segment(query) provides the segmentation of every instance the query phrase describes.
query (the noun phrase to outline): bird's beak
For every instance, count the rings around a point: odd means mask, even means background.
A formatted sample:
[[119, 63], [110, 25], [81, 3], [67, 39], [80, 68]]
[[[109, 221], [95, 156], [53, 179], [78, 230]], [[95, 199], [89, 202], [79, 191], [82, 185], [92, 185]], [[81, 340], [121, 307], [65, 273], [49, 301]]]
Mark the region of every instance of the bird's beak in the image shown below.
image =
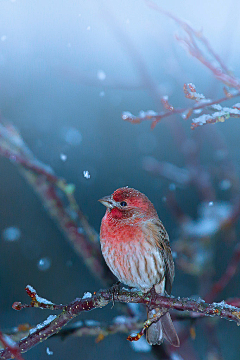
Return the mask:
[[110, 208], [110, 209], [114, 207], [114, 201], [111, 197], [111, 195], [107, 196], [106, 196], [98, 200], [100, 202], [105, 206], [108, 208]]

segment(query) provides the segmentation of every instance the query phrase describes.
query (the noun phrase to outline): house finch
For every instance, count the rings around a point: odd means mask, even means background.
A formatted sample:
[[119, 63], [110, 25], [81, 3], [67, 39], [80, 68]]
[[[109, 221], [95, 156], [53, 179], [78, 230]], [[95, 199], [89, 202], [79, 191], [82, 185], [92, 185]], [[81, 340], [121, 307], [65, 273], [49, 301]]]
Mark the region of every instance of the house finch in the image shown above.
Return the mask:
[[[156, 292], [162, 295], [171, 293], [172, 284], [174, 277], [174, 265], [167, 232], [159, 218], [153, 205], [147, 197], [142, 193], [132, 188], [124, 187], [118, 189], [111, 195], [98, 200], [108, 208], [102, 220], [101, 226], [100, 237], [102, 253], [108, 266], [115, 276], [123, 283], [131, 287], [137, 288], [144, 292], [148, 291], [154, 286]], [[152, 324], [148, 329], [146, 335], [147, 341], [152, 345], [161, 344], [165, 337], [172, 345], [176, 346], [180, 345], [179, 339], [177, 335], [169, 313], [167, 312], [162, 316], [158, 322]], [[160, 309], [148, 310], [148, 318], [152, 318]]]

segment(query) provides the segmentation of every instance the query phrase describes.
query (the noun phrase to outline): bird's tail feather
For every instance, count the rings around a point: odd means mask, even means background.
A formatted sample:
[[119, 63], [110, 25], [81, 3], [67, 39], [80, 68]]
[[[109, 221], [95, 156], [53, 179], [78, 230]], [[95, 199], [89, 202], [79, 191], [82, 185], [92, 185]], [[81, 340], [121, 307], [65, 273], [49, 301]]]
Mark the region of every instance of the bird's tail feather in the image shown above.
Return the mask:
[[[146, 332], [146, 336], [147, 342], [151, 345], [159, 345], [162, 343], [163, 339], [163, 332], [162, 325], [160, 321], [159, 321], [155, 323], [154, 323], [148, 328]], [[156, 313], [158, 309], [149, 311], [148, 309], [147, 312], [147, 317], [148, 319], [153, 317]]]
[[[146, 334], [146, 338], [149, 344], [152, 345], [160, 345], [163, 341], [164, 338], [172, 345], [176, 347], [180, 347], [180, 342], [169, 313], [169, 311], [162, 316], [158, 322], [152, 324], [147, 330]], [[148, 319], [153, 317], [155, 313], [161, 310], [159, 309], [154, 309], [150, 311], [148, 309], [147, 311], [147, 315]]]
[[180, 345], [180, 341], [175, 329], [170, 315], [168, 311], [166, 314], [164, 314], [160, 320], [162, 326], [164, 337], [170, 344], [176, 347], [179, 347]]

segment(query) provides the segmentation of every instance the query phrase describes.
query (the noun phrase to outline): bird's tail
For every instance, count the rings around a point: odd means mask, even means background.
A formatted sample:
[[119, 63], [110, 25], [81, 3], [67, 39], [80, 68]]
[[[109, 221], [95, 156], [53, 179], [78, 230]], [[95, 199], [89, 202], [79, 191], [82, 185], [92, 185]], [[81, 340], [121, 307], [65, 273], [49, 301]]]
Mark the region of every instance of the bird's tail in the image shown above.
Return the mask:
[[[146, 334], [146, 338], [149, 344], [152, 345], [160, 345], [163, 341], [164, 338], [172, 345], [176, 347], [180, 347], [180, 342], [172, 321], [169, 312], [167, 312], [155, 323], [154, 323], [147, 329]], [[153, 317], [160, 309], [155, 309], [151, 310], [147, 310], [147, 315], [148, 319]]]

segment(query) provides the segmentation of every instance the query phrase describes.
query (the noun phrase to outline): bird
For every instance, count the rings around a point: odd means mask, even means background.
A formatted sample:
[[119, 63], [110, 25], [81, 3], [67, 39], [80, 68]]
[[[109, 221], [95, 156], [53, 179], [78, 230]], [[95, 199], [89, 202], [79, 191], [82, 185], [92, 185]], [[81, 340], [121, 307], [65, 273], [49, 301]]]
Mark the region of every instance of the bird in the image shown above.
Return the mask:
[[[101, 251], [107, 265], [120, 282], [130, 287], [136, 288], [145, 293], [149, 291], [154, 287], [157, 294], [164, 295], [170, 295], [175, 274], [174, 264], [167, 231], [158, 216], [157, 212], [148, 197], [139, 191], [128, 187], [123, 187], [114, 191], [112, 195], [106, 196], [99, 200], [102, 204], [106, 206], [106, 212], [101, 222], [100, 235]], [[169, 313], [163, 310], [161, 318], [156, 323], [152, 323], [146, 332], [146, 339], [150, 345], [159, 345], [163, 342], [164, 338], [172, 345], [176, 347], [180, 346], [180, 342]], [[147, 318], [153, 318], [155, 314], [161, 312], [160, 308], [152, 309], [147, 309]]]

